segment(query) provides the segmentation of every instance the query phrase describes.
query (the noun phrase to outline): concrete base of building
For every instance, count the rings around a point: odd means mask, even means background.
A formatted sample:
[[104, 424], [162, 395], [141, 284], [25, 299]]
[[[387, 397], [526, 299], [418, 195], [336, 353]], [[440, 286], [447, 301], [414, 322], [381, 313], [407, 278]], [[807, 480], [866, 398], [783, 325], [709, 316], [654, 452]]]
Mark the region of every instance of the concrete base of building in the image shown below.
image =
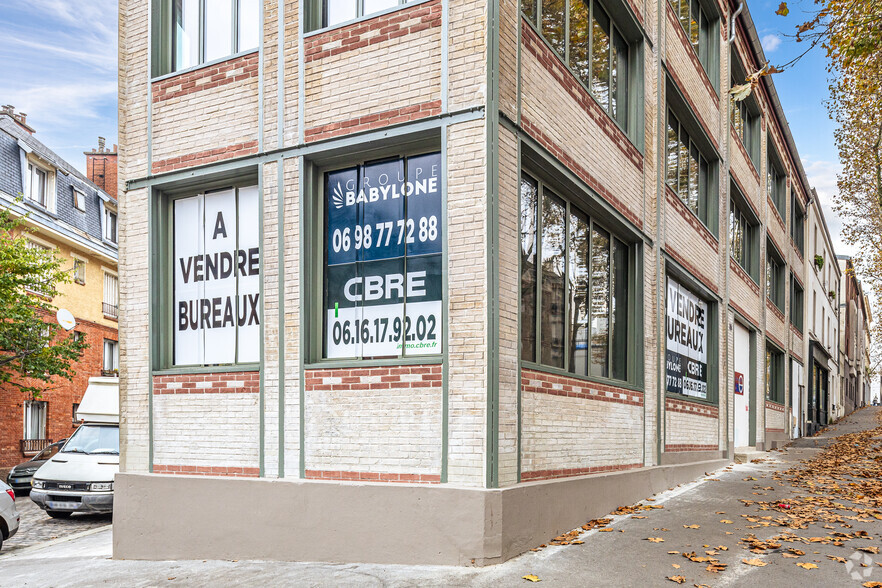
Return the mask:
[[766, 450], [771, 450], [780, 448], [790, 442], [789, 438], [786, 432], [774, 432], [766, 431], [765, 436], [766, 437], [764, 445]]
[[505, 561], [591, 519], [604, 516], [617, 507], [633, 503], [728, 464], [730, 460], [716, 460], [657, 466], [623, 472], [527, 483], [507, 488], [490, 490], [443, 485], [422, 485], [296, 480], [248, 479], [120, 473], [116, 476], [113, 545], [114, 558], [155, 560], [216, 559], [244, 559], [402, 564], [489, 565]]

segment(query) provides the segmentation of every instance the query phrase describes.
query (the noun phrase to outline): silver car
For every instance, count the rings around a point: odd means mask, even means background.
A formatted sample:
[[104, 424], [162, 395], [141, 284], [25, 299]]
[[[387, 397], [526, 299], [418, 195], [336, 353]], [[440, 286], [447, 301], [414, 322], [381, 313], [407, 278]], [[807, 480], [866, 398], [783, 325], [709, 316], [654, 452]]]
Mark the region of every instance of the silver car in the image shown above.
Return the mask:
[[20, 517], [15, 505], [15, 494], [11, 487], [0, 480], [0, 549], [4, 541], [15, 535], [18, 530], [20, 521]]

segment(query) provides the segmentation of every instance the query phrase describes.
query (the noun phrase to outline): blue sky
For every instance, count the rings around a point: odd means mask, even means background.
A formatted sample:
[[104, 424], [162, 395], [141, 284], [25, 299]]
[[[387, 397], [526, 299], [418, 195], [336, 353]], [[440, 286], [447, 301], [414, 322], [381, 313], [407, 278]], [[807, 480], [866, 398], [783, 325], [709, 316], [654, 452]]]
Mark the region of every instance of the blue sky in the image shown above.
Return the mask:
[[27, 123], [36, 130], [36, 137], [81, 171], [85, 170], [85, 151], [97, 146], [97, 136], [106, 136], [108, 146], [117, 142], [117, 0], [3, 0], [0, 15], [0, 104], [10, 104], [28, 115]]
[[[0, 104], [11, 104], [28, 115], [28, 121], [37, 131], [37, 137], [82, 171], [86, 165], [82, 152], [96, 146], [98, 135], [106, 137], [109, 145], [117, 142], [117, 2], [113, 0], [4, 0], [0, 15], [0, 80]], [[837, 252], [849, 253], [838, 238], [840, 224], [829, 205], [835, 190], [835, 175], [839, 168], [833, 137], [834, 124], [829, 119], [823, 104], [828, 95], [824, 53], [818, 47], [793, 67], [773, 78], [810, 181], [819, 192]], [[784, 63], [803, 50], [806, 45], [789, 38], [814, 4], [809, 0], [790, 0], [791, 13], [787, 18], [774, 15], [779, 0], [749, 0], [748, 5], [768, 58], [774, 64]]]
[[[833, 133], [836, 125], [829, 118], [824, 102], [829, 96], [829, 75], [826, 69], [825, 51], [819, 45], [794, 65], [782, 73], [773, 75], [776, 88], [810, 183], [817, 190], [837, 254], [852, 254], [852, 249], [843, 245], [839, 236], [841, 222], [830, 206], [836, 190], [836, 175], [840, 168]], [[807, 0], [789, 0], [790, 13], [786, 18], [774, 14], [780, 0], [750, 0], [747, 4], [763, 45], [766, 57], [774, 66], [784, 64], [808, 48], [807, 42], [797, 43], [793, 37], [797, 25], [808, 20], [808, 11], [815, 7], [814, 2]]]

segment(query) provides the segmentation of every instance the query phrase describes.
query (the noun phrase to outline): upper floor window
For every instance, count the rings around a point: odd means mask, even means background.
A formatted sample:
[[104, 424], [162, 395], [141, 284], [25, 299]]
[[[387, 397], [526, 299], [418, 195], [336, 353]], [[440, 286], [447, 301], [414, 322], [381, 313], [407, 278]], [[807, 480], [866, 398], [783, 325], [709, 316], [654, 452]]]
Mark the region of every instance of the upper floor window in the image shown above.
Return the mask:
[[117, 243], [117, 214], [109, 210], [105, 209], [104, 214], [104, 239], [113, 243]]
[[526, 174], [521, 177], [521, 356], [523, 360], [561, 369], [577, 375], [628, 380], [629, 295], [634, 286], [629, 280], [631, 247], [576, 206], [558, 195], [543, 183]]
[[85, 212], [86, 209], [85, 196], [84, 192], [76, 188], [72, 188], [73, 202], [74, 207], [81, 212]]
[[116, 319], [118, 316], [119, 295], [118, 276], [105, 272], [104, 277], [103, 312], [105, 317]]
[[792, 202], [791, 207], [791, 237], [798, 251], [804, 256], [805, 252], [804, 246], [805, 232], [804, 226], [806, 213], [799, 202], [797, 195], [793, 193], [791, 198]]
[[154, 74], [159, 75], [189, 68], [258, 48], [260, 41], [261, 0], [159, 0], [154, 11], [155, 52], [154, 61], [157, 65]]
[[[36, 281], [27, 286], [27, 290], [40, 295], [48, 297], [50, 294], [47, 287], [50, 277], [47, 275], [40, 275]], [[51, 251], [52, 248], [46, 245], [28, 239], [25, 246], [30, 249], [34, 249], [46, 251]]]
[[766, 290], [767, 298], [780, 310], [784, 311], [785, 287], [785, 264], [781, 255], [769, 240], [767, 243], [767, 276]]
[[786, 213], [786, 178], [784, 170], [770, 137], [769, 138], [768, 144], [767, 183], [767, 192], [781, 217], [784, 218]]
[[803, 332], [804, 295], [803, 289], [792, 273], [791, 276], [791, 294], [790, 317], [790, 322], [799, 332]]
[[730, 191], [729, 240], [730, 255], [754, 280], [758, 281], [759, 222], [752, 213], [744, 198], [733, 184]]
[[718, 67], [718, 41], [715, 32], [718, 20], [702, 7], [698, 0], [668, 0], [676, 15], [690, 43], [715, 89], [718, 84], [717, 77]]
[[[761, 114], [755, 98], [751, 96], [737, 102], [730, 93], [729, 97], [730, 107], [730, 120], [732, 128], [740, 140], [754, 166], [758, 169], [760, 162], [760, 126]], [[730, 82], [733, 87], [742, 83], [746, 76], [742, 68], [733, 55], [733, 75]]]
[[23, 433], [23, 439], [29, 440], [34, 439], [46, 439], [47, 413], [47, 401], [27, 400], [24, 404]]
[[541, 34], [568, 66], [573, 73], [591, 93], [601, 107], [627, 131], [629, 123], [629, 87], [631, 83], [631, 61], [634, 51], [631, 43], [603, 7], [595, 0], [521, 0], [521, 8], [525, 16], [538, 27]]
[[712, 228], [714, 220], [712, 211], [716, 200], [711, 166], [708, 159], [700, 150], [698, 145], [673, 113], [669, 111], [668, 118], [666, 156], [666, 183], [680, 198], [683, 202], [708, 228]]
[[29, 182], [28, 191], [28, 198], [32, 201], [42, 206], [47, 206], [48, 178], [48, 172], [32, 163], [28, 163]]
[[108, 339], [104, 339], [103, 356], [102, 370], [105, 375], [117, 375], [119, 368], [119, 345], [117, 341]]

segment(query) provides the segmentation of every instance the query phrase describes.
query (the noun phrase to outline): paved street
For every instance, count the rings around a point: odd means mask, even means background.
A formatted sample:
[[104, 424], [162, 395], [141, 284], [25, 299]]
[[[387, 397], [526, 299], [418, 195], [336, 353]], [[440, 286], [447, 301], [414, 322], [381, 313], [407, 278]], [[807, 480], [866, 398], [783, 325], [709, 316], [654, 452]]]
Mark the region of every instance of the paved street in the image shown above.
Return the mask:
[[16, 506], [21, 516], [20, 529], [16, 535], [4, 543], [0, 555], [2, 557], [45, 542], [67, 537], [92, 529], [102, 527], [109, 527], [112, 519], [110, 515], [75, 514], [65, 520], [51, 518], [26, 496], [16, 496]]
[[801, 441], [785, 451], [773, 452], [751, 463], [732, 465], [692, 483], [669, 490], [606, 519], [586, 524], [591, 530], [560, 537], [557, 543], [525, 554], [503, 564], [486, 568], [218, 561], [150, 562], [110, 560], [112, 541], [110, 528], [43, 548], [39, 546], [0, 556], [0, 586], [76, 586], [91, 585], [130, 586], [234, 584], [263, 585], [467, 586], [530, 585], [522, 576], [535, 575], [546, 586], [672, 586], [681, 581], [684, 586], [774, 586], [801, 588], [808, 586], [861, 586], [864, 582], [882, 581], [882, 556], [878, 555], [882, 533], [882, 500], [879, 464], [882, 459], [882, 410], [872, 407], [860, 411], [818, 437]]

